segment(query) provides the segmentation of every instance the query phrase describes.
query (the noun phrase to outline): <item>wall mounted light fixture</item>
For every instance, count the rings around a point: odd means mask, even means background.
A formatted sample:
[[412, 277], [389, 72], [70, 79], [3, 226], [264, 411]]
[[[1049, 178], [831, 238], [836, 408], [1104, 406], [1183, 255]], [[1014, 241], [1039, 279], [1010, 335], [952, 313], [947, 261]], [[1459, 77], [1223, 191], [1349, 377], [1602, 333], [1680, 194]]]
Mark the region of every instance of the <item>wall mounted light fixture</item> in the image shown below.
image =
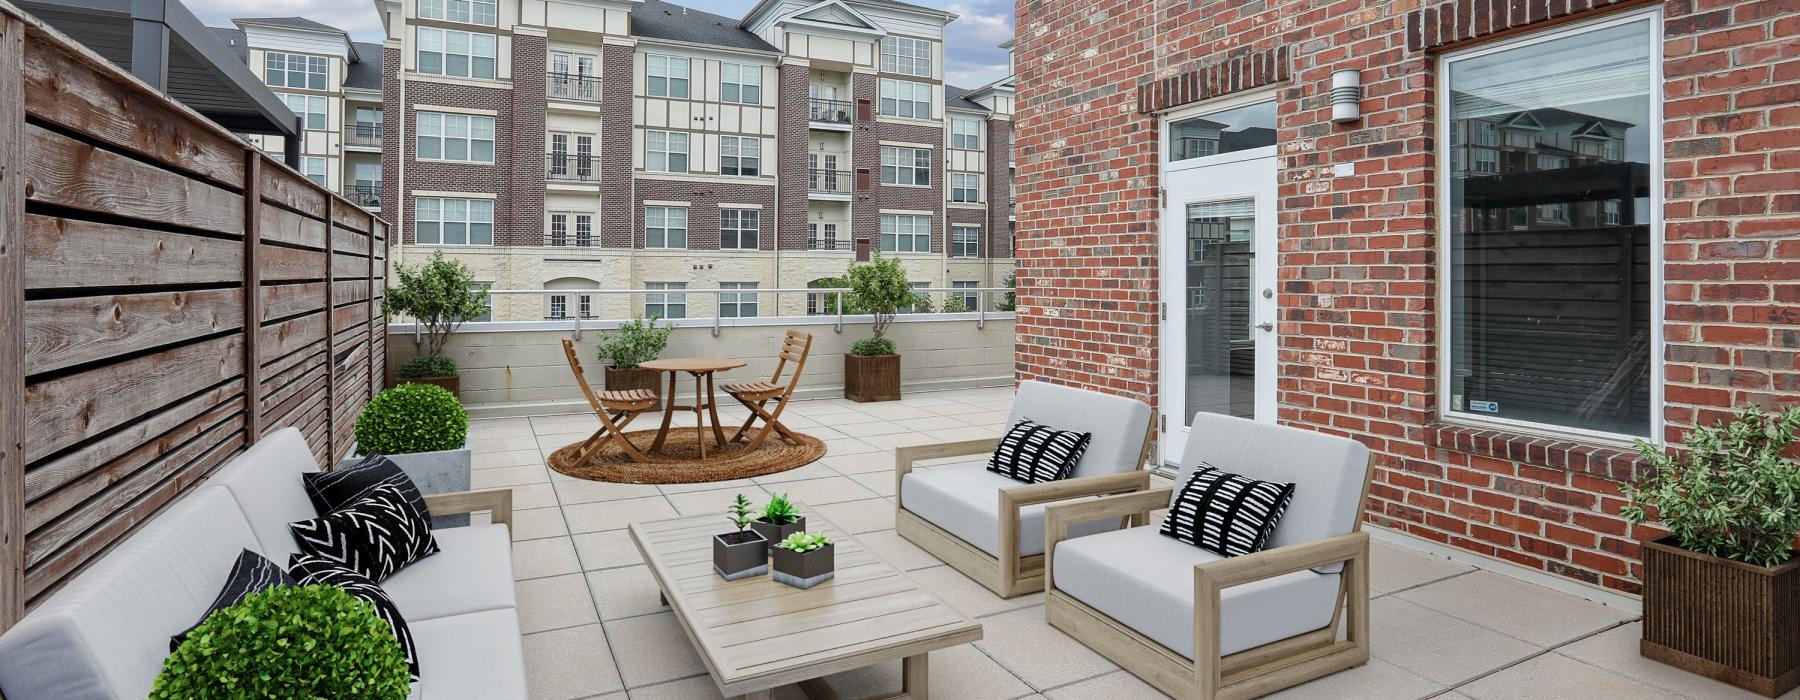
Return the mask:
[[1330, 96], [1330, 102], [1332, 106], [1332, 121], [1336, 123], [1347, 123], [1361, 120], [1360, 104], [1362, 93], [1360, 79], [1360, 71], [1354, 69], [1338, 70], [1332, 74], [1332, 84]]

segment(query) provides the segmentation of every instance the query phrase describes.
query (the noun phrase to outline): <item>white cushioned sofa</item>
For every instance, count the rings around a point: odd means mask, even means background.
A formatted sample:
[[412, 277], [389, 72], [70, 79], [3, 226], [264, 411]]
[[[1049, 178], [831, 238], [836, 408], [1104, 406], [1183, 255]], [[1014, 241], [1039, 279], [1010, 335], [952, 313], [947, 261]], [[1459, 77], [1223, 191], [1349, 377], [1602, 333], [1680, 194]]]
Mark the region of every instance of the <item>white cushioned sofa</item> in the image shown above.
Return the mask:
[[[319, 470], [300, 432], [290, 428], [265, 436], [29, 612], [26, 617], [0, 637], [0, 692], [9, 700], [121, 700], [145, 698], [168, 653], [170, 637], [194, 624], [213, 602], [242, 549], [253, 550], [284, 567], [296, 548], [286, 524], [317, 516], [303, 488], [300, 474]], [[382, 583], [413, 633], [422, 671], [413, 698], [524, 698], [527, 694], [511, 561], [510, 490], [426, 496], [433, 514], [490, 511], [495, 523], [432, 531], [442, 551], [404, 569]]]

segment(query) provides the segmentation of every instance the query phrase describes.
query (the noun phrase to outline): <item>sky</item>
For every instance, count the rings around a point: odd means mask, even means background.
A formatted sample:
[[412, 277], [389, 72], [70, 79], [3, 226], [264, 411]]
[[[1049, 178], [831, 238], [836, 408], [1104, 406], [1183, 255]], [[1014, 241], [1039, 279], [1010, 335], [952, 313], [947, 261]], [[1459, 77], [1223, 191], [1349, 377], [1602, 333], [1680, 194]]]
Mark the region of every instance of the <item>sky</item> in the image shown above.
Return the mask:
[[[961, 88], [975, 88], [1003, 77], [1007, 71], [1007, 54], [997, 46], [1013, 36], [1013, 0], [958, 0], [946, 3], [941, 0], [907, 0], [913, 3], [940, 8], [961, 16], [948, 27], [946, 81]], [[300, 16], [346, 30], [355, 40], [377, 42], [383, 37], [373, 0], [260, 0], [253, 4], [238, 0], [184, 0], [185, 5], [209, 26], [230, 26], [231, 17], [254, 16]], [[731, 17], [740, 17], [756, 4], [756, 0], [672, 0], [698, 10]]]

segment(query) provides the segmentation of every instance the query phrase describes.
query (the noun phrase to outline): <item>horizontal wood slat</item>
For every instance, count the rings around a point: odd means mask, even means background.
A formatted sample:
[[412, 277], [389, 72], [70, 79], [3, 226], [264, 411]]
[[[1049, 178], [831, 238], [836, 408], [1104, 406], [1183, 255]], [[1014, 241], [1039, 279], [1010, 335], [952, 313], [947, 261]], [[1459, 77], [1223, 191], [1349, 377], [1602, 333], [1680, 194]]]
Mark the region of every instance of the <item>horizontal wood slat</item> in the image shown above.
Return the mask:
[[239, 329], [243, 324], [243, 292], [240, 288], [178, 292], [162, 292], [101, 297], [80, 297], [27, 301], [24, 332], [26, 369], [28, 374], [60, 369], [144, 349]]
[[239, 195], [27, 123], [24, 138], [24, 171], [28, 200], [78, 209], [98, 214], [125, 217], [151, 222], [172, 222], [190, 228], [229, 234], [243, 234], [244, 218]]
[[30, 214], [25, 217], [25, 288], [44, 289], [64, 287], [217, 284], [237, 282], [241, 276], [243, 245], [239, 241], [165, 232], [120, 225]]

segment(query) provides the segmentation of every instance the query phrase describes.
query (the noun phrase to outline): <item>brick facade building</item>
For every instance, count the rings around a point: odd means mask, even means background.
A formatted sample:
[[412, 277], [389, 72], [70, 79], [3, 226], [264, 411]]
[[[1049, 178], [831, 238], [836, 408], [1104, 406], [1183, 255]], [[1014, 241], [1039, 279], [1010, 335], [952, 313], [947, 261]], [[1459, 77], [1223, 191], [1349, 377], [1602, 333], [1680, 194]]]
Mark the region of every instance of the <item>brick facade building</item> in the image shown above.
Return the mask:
[[[1609, 589], [1636, 593], [1640, 539], [1659, 532], [1621, 519], [1619, 483], [1640, 468], [1630, 439], [1677, 440], [1686, 428], [1718, 419], [1733, 405], [1794, 403], [1800, 392], [1800, 138], [1800, 16], [1791, 2], [1573, 0], [1319, 3], [1021, 2], [1017, 5], [1018, 373], [1143, 398], [1171, 413], [1162, 438], [1165, 454], [1191, 411], [1213, 379], [1246, 384], [1229, 411], [1356, 438], [1380, 455], [1366, 520], [1381, 527]], [[1207, 198], [1222, 186], [1205, 171], [1236, 148], [1220, 131], [1253, 141], [1274, 174], [1267, 186], [1274, 224], [1254, 260], [1272, 260], [1273, 279], [1251, 278], [1249, 302], [1213, 297], [1206, 265], [1238, 255], [1262, 219]], [[1170, 343], [1204, 347], [1219, 307], [1238, 303], [1249, 316], [1220, 326], [1233, 342], [1271, 348], [1267, 360], [1234, 355], [1228, 372], [1195, 355], [1170, 356]], [[1360, 80], [1359, 118], [1332, 122], [1332, 73], [1348, 69]], [[1248, 372], [1268, 379], [1269, 399], [1250, 399]], [[1232, 118], [1268, 111], [1251, 129]]]

